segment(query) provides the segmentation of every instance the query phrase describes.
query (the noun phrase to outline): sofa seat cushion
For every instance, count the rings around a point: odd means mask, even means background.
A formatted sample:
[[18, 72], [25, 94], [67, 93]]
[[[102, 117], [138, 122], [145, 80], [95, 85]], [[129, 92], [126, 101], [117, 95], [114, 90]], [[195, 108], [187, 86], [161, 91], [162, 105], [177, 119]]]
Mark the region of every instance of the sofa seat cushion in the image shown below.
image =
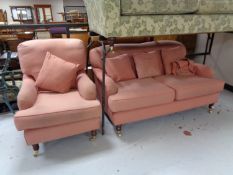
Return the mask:
[[147, 78], [145, 79], [137, 79], [121, 82], [118, 83], [118, 93], [113, 95], [109, 96], [108, 101], [109, 107], [112, 112], [117, 112], [130, 110], [140, 108], [158, 105], [174, 102], [175, 94], [174, 90], [159, 82], [153, 80], [153, 78]]
[[180, 1], [174, 0], [121, 0], [121, 11], [123, 15], [152, 15], [161, 14], [180, 14], [193, 13], [197, 11], [198, 9], [198, 0], [178, 0]]
[[39, 93], [37, 99], [35, 103], [31, 108], [17, 112], [15, 116], [15, 124], [18, 130], [41, 128], [69, 123], [82, 121], [100, 117], [101, 108], [100, 103], [96, 100], [86, 100], [82, 98], [77, 90], [62, 94], [56, 93]]
[[165, 76], [155, 77], [156, 82], [158, 81], [162, 83], [175, 90], [175, 99], [178, 100], [182, 100], [209, 95], [218, 93], [223, 90], [224, 86], [224, 82], [222, 80], [212, 79], [195, 76], [181, 76], [167, 75]]

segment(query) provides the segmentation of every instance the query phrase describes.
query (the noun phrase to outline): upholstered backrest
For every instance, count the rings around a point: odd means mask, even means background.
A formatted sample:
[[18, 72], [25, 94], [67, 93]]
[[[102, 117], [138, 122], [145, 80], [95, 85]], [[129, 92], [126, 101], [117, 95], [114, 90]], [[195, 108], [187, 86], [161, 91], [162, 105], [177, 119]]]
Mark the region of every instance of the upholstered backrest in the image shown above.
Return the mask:
[[165, 71], [166, 74], [170, 74], [172, 73], [171, 68], [172, 70], [172, 65], [171, 67], [172, 62], [177, 61], [181, 59], [184, 59], [187, 53], [186, 48], [182, 45], [177, 45], [177, 46], [170, 48], [162, 49], [161, 53], [164, 67]]
[[[169, 50], [173, 48], [177, 48], [182, 50], [182, 56], [184, 53], [184, 57], [186, 55], [186, 51], [185, 47], [182, 43], [175, 41], [169, 41], [163, 40], [165, 41], [153, 42], [149, 42], [138, 44], [118, 44], [114, 45], [114, 52], [110, 52], [107, 56], [109, 58], [113, 57], [127, 53], [128, 54], [134, 54], [139, 53], [152, 52], [156, 50], [165, 50], [163, 51]], [[102, 69], [102, 63], [101, 59], [102, 55], [102, 51], [101, 47], [99, 47], [92, 49], [90, 52], [90, 60], [91, 64], [93, 67]]]
[[80, 69], [84, 69], [86, 64], [86, 50], [84, 45], [82, 41], [77, 39], [47, 39], [43, 40], [34, 40], [28, 41], [21, 43], [18, 47], [18, 53], [21, 69], [23, 73], [33, 77], [36, 80], [39, 72], [43, 64], [46, 54], [48, 51], [54, 55], [55, 55], [65, 60], [75, 64], [80, 64]]
[[121, 4], [121, 14], [124, 15], [152, 15], [171, 14], [182, 14], [193, 13], [197, 11], [199, 7], [199, 0], [151, 0], [120, 0]]

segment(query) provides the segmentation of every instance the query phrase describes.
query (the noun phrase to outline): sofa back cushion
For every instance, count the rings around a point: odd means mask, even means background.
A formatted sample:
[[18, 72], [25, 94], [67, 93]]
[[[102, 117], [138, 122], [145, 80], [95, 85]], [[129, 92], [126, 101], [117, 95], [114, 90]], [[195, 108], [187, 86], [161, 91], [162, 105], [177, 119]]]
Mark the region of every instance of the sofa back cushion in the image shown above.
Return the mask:
[[43, 65], [40, 71], [36, 81], [36, 86], [40, 89], [63, 93], [68, 92], [72, 86], [75, 79], [76, 79], [79, 65], [74, 64], [66, 61], [48, 52], [47, 52]]
[[[151, 42], [141, 43], [131, 44], [133, 43], [127, 44], [115, 44], [114, 46], [114, 50], [113, 52], [109, 52], [107, 56], [109, 58], [115, 57], [123, 54], [127, 54], [132, 55], [137, 53], [141, 53], [152, 52], [156, 50], [159, 50], [167, 48], [172, 48], [177, 46], [182, 45], [182, 44], [176, 41], [164, 40], [163, 41], [155, 42], [156, 41]], [[98, 47], [93, 49], [90, 51], [90, 62], [93, 67], [102, 69], [102, 47]]]
[[138, 78], [144, 78], [153, 77], [157, 76], [162, 75], [164, 74], [164, 70], [162, 62], [161, 57], [160, 51], [155, 51], [153, 52], [147, 53], [143, 53], [135, 54], [133, 55], [136, 68], [137, 72]]
[[198, 13], [201, 14], [232, 14], [233, 12], [233, 1], [231, 0], [200, 0]]
[[159, 14], [157, 15], [166, 14], [182, 14], [193, 13], [197, 11], [199, 6], [199, 0], [120, 0], [121, 2], [121, 14], [124, 15], [154, 15]]
[[128, 54], [124, 54], [116, 57], [106, 59], [106, 71], [109, 76], [116, 82], [133, 79], [137, 78], [136, 77], [132, 67], [132, 64], [130, 60], [131, 59], [129, 55]]
[[47, 52], [49, 52], [69, 62], [80, 65], [79, 69], [82, 70], [85, 68], [86, 64], [86, 49], [82, 41], [77, 39], [46, 39], [44, 40], [34, 40], [28, 41], [21, 43], [18, 47], [18, 52], [21, 69], [23, 73], [33, 77], [36, 80], [43, 64], [45, 57]]
[[186, 53], [186, 49], [184, 45], [179, 45], [175, 47], [162, 49], [161, 54], [162, 52], [162, 59], [166, 75], [167, 74], [171, 74], [172, 72], [172, 66], [171, 66], [173, 62], [177, 61], [181, 59], [185, 58], [187, 51]]

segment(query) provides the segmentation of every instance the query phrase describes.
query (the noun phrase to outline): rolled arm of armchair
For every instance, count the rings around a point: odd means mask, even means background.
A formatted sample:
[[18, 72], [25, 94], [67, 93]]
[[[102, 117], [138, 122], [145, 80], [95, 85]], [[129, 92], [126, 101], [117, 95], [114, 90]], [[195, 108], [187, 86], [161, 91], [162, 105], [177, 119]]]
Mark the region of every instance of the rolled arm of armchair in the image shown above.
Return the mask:
[[97, 95], [96, 91], [96, 87], [95, 85], [90, 79], [86, 73], [80, 73], [77, 77], [77, 87], [80, 94], [84, 99], [89, 100], [95, 100]]
[[[118, 91], [118, 87], [117, 85], [109, 76], [105, 74], [105, 83], [107, 94], [110, 95], [116, 94]], [[96, 77], [101, 83], [103, 82], [102, 77], [102, 70], [98, 68], [93, 68], [93, 71]]]
[[33, 106], [37, 98], [38, 93], [37, 89], [35, 85], [35, 81], [30, 77], [26, 75], [23, 75], [23, 80], [21, 88], [17, 97], [17, 102], [19, 109], [20, 110], [24, 110], [29, 108]]
[[196, 75], [207, 78], [214, 78], [214, 74], [213, 70], [209, 67], [208, 66], [196, 63], [193, 65], [195, 65], [196, 71]]

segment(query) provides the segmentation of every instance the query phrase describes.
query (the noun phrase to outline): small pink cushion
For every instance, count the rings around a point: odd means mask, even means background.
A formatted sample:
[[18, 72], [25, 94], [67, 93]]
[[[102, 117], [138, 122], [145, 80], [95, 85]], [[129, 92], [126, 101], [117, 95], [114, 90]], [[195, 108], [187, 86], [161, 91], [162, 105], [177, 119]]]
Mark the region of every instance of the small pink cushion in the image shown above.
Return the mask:
[[182, 45], [172, 48], [166, 49], [162, 49], [162, 59], [166, 75], [167, 74], [171, 74], [172, 72], [172, 68], [171, 66], [172, 62], [178, 61], [179, 60], [185, 58], [186, 54], [186, 48]]
[[134, 60], [136, 67], [138, 78], [145, 78], [157, 76], [165, 74], [164, 73], [163, 65], [162, 63], [160, 51], [156, 51], [154, 52], [148, 53], [144, 53], [134, 54], [134, 56], [133, 54]]
[[39, 73], [38, 77], [36, 81], [36, 86], [39, 88], [46, 90], [63, 93], [69, 91], [72, 85], [73, 80], [76, 79], [77, 74], [78, 70], [78, 65], [65, 61], [62, 59], [48, 52], [47, 52], [43, 65]]
[[116, 57], [111, 58], [107, 58], [106, 61], [106, 71], [109, 76], [115, 81], [117, 82], [126, 80], [135, 79], [136, 77], [131, 64], [130, 58], [128, 54], [124, 54]]

